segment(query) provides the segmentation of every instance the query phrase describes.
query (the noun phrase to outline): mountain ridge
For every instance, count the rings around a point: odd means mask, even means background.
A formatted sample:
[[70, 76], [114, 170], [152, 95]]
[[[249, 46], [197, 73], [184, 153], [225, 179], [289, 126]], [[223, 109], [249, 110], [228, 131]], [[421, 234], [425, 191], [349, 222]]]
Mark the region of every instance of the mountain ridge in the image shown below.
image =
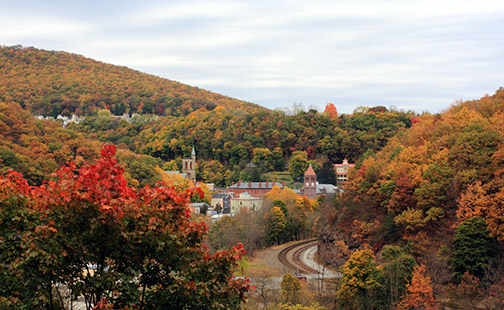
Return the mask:
[[0, 46], [0, 75], [4, 77], [0, 82], [0, 96], [20, 103], [22, 107], [37, 115], [50, 115], [55, 117], [59, 114], [67, 115], [71, 114], [86, 115], [96, 114], [99, 109], [107, 109], [119, 116], [125, 112], [133, 113], [137, 112], [168, 116], [184, 116], [203, 107], [210, 111], [219, 106], [234, 109], [250, 111], [267, 109], [258, 105], [219, 94], [192, 86], [125, 67], [109, 64], [79, 55], [61, 51], [47, 51], [32, 47], [12, 46]]

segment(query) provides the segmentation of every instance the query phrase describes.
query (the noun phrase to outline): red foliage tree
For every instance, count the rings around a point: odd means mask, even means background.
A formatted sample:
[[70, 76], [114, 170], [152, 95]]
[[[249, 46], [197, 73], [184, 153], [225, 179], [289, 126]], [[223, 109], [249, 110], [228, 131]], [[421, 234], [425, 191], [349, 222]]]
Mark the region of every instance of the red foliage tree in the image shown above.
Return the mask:
[[[0, 230], [2, 238], [0, 244], [0, 265], [5, 272], [0, 273], [0, 281], [11, 284], [0, 291], [0, 306], [5, 307], [20, 305], [30, 308], [52, 309], [72, 302], [76, 298], [84, 296], [87, 309], [108, 304], [113, 305], [115, 309], [154, 309], [211, 308], [218, 305], [228, 308], [237, 308], [250, 288], [247, 280], [235, 280], [232, 272], [237, 260], [245, 253], [240, 244], [231, 251], [222, 251], [210, 256], [204, 242], [207, 230], [206, 224], [190, 220], [190, 212], [187, 206], [195, 189], [180, 192], [163, 186], [149, 187], [139, 190], [128, 187], [122, 169], [114, 158], [115, 146], [105, 145], [102, 150], [102, 157], [93, 165], [87, 165], [78, 169], [71, 162], [56, 172], [52, 180], [38, 187], [30, 187], [19, 174], [13, 172], [0, 178]], [[66, 287], [70, 293], [65, 296], [61, 287]]]

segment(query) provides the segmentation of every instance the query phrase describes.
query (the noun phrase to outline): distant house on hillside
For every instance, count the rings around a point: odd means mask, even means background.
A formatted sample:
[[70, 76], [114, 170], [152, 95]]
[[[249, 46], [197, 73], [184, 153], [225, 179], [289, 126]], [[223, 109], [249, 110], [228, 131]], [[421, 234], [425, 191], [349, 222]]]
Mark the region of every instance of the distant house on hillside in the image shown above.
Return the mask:
[[355, 164], [349, 164], [347, 159], [344, 159], [342, 164], [336, 164], [334, 165], [336, 170], [338, 184], [339, 184], [348, 180], [348, 173], [349, 169], [355, 167]]

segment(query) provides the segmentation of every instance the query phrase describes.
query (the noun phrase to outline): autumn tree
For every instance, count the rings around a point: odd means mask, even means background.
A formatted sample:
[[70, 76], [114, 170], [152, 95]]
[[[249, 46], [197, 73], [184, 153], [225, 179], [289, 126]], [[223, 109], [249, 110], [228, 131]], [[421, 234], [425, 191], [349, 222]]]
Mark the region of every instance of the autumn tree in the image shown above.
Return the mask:
[[414, 267], [413, 276], [411, 282], [407, 287], [405, 295], [403, 295], [401, 300], [397, 308], [399, 310], [416, 310], [414, 309], [423, 310], [434, 310], [438, 309], [438, 304], [433, 296], [433, 290], [430, 277], [427, 273], [424, 265]]
[[484, 297], [483, 291], [480, 287], [480, 282], [478, 278], [471, 275], [467, 270], [462, 276], [460, 282], [456, 285], [450, 284], [448, 291], [449, 291], [450, 299], [449, 306], [454, 307], [454, 305], [456, 309], [476, 309], [481, 301]]
[[285, 216], [280, 207], [273, 207], [265, 216], [265, 229], [267, 237], [271, 244], [276, 244], [280, 243], [282, 237], [286, 226], [286, 221]]
[[281, 297], [285, 303], [296, 304], [300, 302], [299, 295], [302, 288], [302, 284], [300, 280], [289, 273], [286, 273], [282, 278], [282, 280], [280, 284], [282, 292]]
[[351, 308], [363, 306], [363, 307], [367, 307], [375, 303], [375, 297], [377, 290], [380, 286], [379, 282], [379, 274], [374, 261], [375, 256], [370, 249], [365, 249], [356, 251], [352, 254], [350, 258], [344, 265], [341, 270], [342, 275], [336, 297], [344, 307]]
[[242, 229], [239, 225], [236, 219], [229, 216], [224, 216], [223, 218], [215, 222], [212, 226], [209, 232], [209, 244], [213, 249], [218, 250], [224, 250], [232, 248], [232, 246], [236, 245], [243, 236], [241, 231]]
[[[1, 229], [0, 258], [1, 269], [0, 276], [4, 283], [16, 284], [0, 288], [0, 302], [2, 307], [38, 309], [49, 309], [64, 308], [78, 298], [84, 297], [87, 309], [91, 309], [99, 303], [109, 304], [115, 308], [138, 307], [144, 309], [238, 307], [244, 300], [249, 287], [246, 280], [236, 280], [233, 276], [233, 267], [244, 252], [241, 244], [229, 251], [221, 251], [210, 256], [204, 244], [206, 233], [206, 224], [190, 220], [190, 212], [187, 206], [195, 189], [191, 188], [183, 193], [164, 186], [148, 187], [138, 190], [128, 187], [121, 168], [114, 157], [116, 148], [106, 144], [102, 150], [102, 158], [92, 165], [85, 165], [79, 168], [70, 163], [57, 171], [51, 180], [40, 186], [30, 187], [19, 174], [12, 172], [0, 178], [0, 198], [2, 202], [0, 210]], [[63, 287], [70, 293], [64, 294]]]
[[331, 103], [327, 103], [324, 112], [324, 114], [327, 114], [330, 118], [332, 120], [338, 118], [338, 113], [336, 107]]
[[291, 158], [289, 165], [289, 172], [291, 175], [293, 179], [297, 179], [302, 178], [304, 174], [309, 165], [307, 156], [306, 152], [295, 152]]

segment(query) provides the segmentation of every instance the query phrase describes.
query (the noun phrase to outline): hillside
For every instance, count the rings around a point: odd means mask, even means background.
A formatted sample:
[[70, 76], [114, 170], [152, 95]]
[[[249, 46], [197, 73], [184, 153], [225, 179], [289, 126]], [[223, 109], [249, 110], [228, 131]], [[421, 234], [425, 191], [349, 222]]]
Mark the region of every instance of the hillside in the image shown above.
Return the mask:
[[[492, 236], [503, 242], [504, 238], [502, 219], [504, 215], [502, 207], [504, 162], [504, 90], [500, 89], [494, 95], [471, 101], [457, 103], [440, 115], [423, 115], [409, 130], [401, 132], [390, 140], [382, 151], [371, 154], [358, 165], [351, 175], [343, 196], [329, 217], [329, 222], [321, 238], [327, 255], [346, 249], [348, 255], [354, 250], [369, 246], [378, 253], [384, 245], [391, 244], [403, 245], [421, 261], [433, 262], [427, 255], [436, 255], [440, 249], [444, 249], [443, 259], [448, 259], [447, 249], [451, 249], [455, 231], [465, 220], [476, 216], [484, 219]], [[349, 256], [343, 256], [340, 263]], [[340, 240], [336, 245], [335, 240]]]
[[76, 114], [81, 115], [95, 114], [100, 109], [107, 109], [118, 115], [125, 113], [149, 113], [168, 116], [183, 116], [203, 107], [210, 111], [218, 106], [245, 111], [264, 110], [260, 106], [224, 96], [180, 83], [140, 72], [124, 67], [111, 65], [74, 54], [64, 52], [46, 51], [30, 47], [26, 48], [20, 46], [8, 47], [0, 47], [0, 96], [3, 100], [18, 102], [22, 108], [29, 110], [35, 115], [51, 116]]
[[[188, 156], [194, 145], [198, 156], [197, 180], [214, 183], [219, 186], [226, 186], [241, 179], [251, 181], [265, 180], [265, 173], [285, 170], [293, 154], [304, 154], [301, 169], [311, 161], [317, 171], [327, 161], [337, 163], [346, 158], [355, 163], [366, 151], [379, 151], [396, 132], [409, 128], [418, 116], [414, 112], [390, 111], [383, 107], [360, 107], [351, 115], [338, 115], [336, 107], [329, 103], [325, 112], [299, 110], [295, 115], [287, 115], [281, 111], [272, 111], [254, 104], [241, 101], [122, 67], [110, 65], [74, 54], [17, 47], [0, 47], [0, 74], [3, 78], [0, 82], [0, 100], [8, 104], [15, 103], [33, 115], [69, 115], [73, 113], [84, 116], [84, 121], [69, 127], [73, 133], [81, 133], [87, 140], [114, 143], [121, 149], [152, 157], [164, 170], [176, 170], [181, 168], [181, 158]], [[128, 122], [114, 117], [125, 112], [139, 114], [137, 121]], [[144, 185], [150, 177], [138, 182]], [[299, 173], [294, 173], [294, 178], [300, 178]], [[145, 161], [154, 163], [148, 156]]]

